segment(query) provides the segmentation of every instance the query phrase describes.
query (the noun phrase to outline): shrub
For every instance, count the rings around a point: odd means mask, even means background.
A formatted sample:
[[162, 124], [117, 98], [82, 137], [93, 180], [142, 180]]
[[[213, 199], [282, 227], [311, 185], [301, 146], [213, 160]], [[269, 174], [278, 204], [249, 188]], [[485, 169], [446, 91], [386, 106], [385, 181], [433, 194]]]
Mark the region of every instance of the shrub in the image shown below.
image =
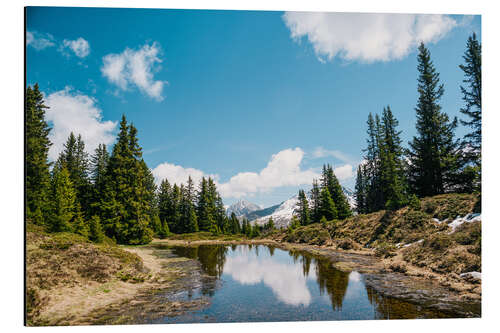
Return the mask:
[[442, 251], [446, 249], [452, 244], [452, 240], [450, 236], [446, 234], [435, 234], [424, 240], [424, 241], [423, 245], [432, 249], [436, 251]]
[[403, 218], [404, 220], [404, 224], [408, 226], [413, 229], [419, 228], [425, 225], [425, 223], [429, 220], [429, 216], [425, 213], [421, 211], [410, 210], [405, 214]]
[[343, 238], [345, 239], [341, 239], [338, 244], [337, 247], [342, 249], [345, 250], [353, 249], [355, 246], [355, 244], [351, 239], [347, 238]]
[[375, 255], [378, 257], [386, 258], [391, 257], [397, 255], [393, 252], [395, 251], [395, 247], [385, 242], [379, 244], [378, 245], [375, 250]]
[[409, 205], [410, 209], [415, 210], [421, 210], [421, 203], [419, 198], [414, 194], [412, 196], [411, 194], [409, 201]]

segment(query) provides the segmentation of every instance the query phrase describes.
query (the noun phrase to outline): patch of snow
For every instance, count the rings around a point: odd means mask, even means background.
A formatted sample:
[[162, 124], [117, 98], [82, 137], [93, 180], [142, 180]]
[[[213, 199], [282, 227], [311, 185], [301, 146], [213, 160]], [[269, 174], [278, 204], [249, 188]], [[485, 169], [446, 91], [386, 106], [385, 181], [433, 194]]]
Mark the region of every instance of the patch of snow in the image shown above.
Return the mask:
[[255, 220], [251, 221], [252, 224], [263, 225], [268, 222], [268, 221], [271, 216], [273, 220], [276, 227], [286, 227], [290, 222], [297, 205], [298, 201], [298, 197], [297, 195], [282, 203], [272, 214], [259, 218]]
[[481, 272], [473, 271], [472, 272], [468, 272], [460, 274], [460, 277], [463, 278], [467, 278], [471, 277], [475, 279], [481, 279]]
[[421, 243], [425, 240], [421, 239], [415, 242], [411, 243], [410, 243], [403, 245], [403, 249], [404, 248], [417, 244]]
[[457, 218], [447, 225], [453, 229], [448, 233], [450, 234], [455, 232], [457, 227], [465, 223], [472, 223], [481, 221], [481, 214], [479, 213], [470, 213], [463, 217], [458, 216]]
[[438, 220], [440, 219], [434, 218], [433, 217], [433, 221], [434, 221], [439, 224], [443, 223], [447, 221], [447, 219], [446, 219], [442, 221]]

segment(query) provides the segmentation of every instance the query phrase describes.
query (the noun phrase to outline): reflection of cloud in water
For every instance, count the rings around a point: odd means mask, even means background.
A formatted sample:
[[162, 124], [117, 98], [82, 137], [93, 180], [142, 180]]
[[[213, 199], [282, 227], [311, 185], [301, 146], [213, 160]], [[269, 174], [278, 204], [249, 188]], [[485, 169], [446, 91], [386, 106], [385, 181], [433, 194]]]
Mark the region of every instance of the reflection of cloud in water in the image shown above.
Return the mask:
[[361, 274], [356, 271], [352, 271], [349, 276], [349, 281], [358, 282], [359, 282], [361, 278]]
[[256, 284], [262, 282], [272, 289], [277, 298], [287, 304], [298, 306], [299, 305], [309, 306], [311, 299], [311, 295], [306, 284], [307, 279], [304, 275], [300, 266], [277, 261], [267, 258], [260, 258], [255, 255], [249, 253], [244, 247], [241, 251], [234, 251], [235, 256], [228, 256], [224, 268], [224, 273], [230, 274], [232, 278], [242, 284]]

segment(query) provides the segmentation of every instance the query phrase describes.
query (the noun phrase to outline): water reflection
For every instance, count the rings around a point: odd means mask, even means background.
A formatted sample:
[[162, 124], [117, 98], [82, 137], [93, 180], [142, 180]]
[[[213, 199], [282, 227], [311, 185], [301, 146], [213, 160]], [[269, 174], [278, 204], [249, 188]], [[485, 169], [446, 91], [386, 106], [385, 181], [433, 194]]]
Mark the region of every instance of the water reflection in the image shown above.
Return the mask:
[[197, 314], [201, 317], [179, 317], [173, 322], [201, 322], [210, 320], [219, 322], [295, 320], [381, 319], [432, 317], [442, 317], [439, 313], [422, 309], [418, 306], [394, 299], [384, 297], [365, 285], [363, 276], [355, 271], [348, 273], [336, 269], [331, 261], [305, 253], [296, 251], [285, 251], [274, 247], [258, 245], [202, 245], [194, 247], [175, 247], [171, 250], [177, 255], [198, 260], [202, 274], [200, 282], [201, 287], [196, 292], [211, 296], [211, 306]]

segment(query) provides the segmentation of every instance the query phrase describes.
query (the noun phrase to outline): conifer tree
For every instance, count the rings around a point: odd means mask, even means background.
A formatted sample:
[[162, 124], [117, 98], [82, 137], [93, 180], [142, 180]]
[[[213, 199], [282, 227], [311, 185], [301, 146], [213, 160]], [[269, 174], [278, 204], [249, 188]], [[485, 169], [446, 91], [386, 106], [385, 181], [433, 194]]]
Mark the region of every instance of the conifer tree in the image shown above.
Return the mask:
[[398, 209], [406, 204], [408, 200], [406, 181], [404, 174], [403, 162], [402, 158], [403, 150], [401, 145], [400, 132], [397, 131], [398, 121], [393, 115], [389, 106], [383, 110], [382, 123], [382, 135], [380, 141], [380, 183], [382, 187], [381, 191], [386, 208], [394, 210]]
[[314, 179], [313, 182], [311, 192], [310, 190], [311, 205], [310, 209], [311, 213], [311, 218], [312, 222], [318, 222], [321, 217], [320, 214], [320, 204], [321, 206], [320, 197], [320, 189], [318, 183], [316, 179]]
[[241, 233], [241, 227], [239, 222], [234, 212], [232, 212], [231, 215], [230, 219], [231, 231], [232, 234], [237, 234]]
[[418, 90], [419, 96], [416, 108], [417, 121], [416, 126], [418, 133], [409, 144], [410, 148], [408, 152], [409, 162], [409, 181], [414, 192], [421, 197], [440, 194], [452, 188], [459, 165], [457, 153], [458, 143], [454, 138], [454, 132], [457, 125], [457, 119], [450, 121], [448, 115], [442, 112], [439, 102], [444, 92], [444, 86], [440, 83], [439, 74], [436, 70], [431, 59], [429, 51], [422, 42], [419, 47], [418, 62]]
[[323, 217], [324, 217], [328, 220], [332, 220], [337, 218], [337, 210], [328, 190], [328, 188], [324, 187], [323, 187], [321, 191], [320, 198], [320, 203], [319, 214]]
[[91, 192], [91, 186], [89, 176], [89, 162], [88, 155], [85, 150], [85, 144], [81, 136], [76, 137], [72, 131], [64, 145], [64, 149], [60, 154], [55, 164], [54, 168], [66, 168], [69, 173], [72, 182], [76, 191], [77, 201], [81, 209], [85, 216], [88, 216], [91, 212], [90, 204], [92, 199]]
[[204, 176], [200, 182], [197, 201], [197, 208], [198, 226], [200, 231], [208, 231], [213, 230], [216, 223], [214, 215], [214, 199], [211, 195], [207, 181]]
[[180, 205], [181, 211], [181, 223], [183, 232], [190, 233], [199, 231], [198, 223], [196, 213], [196, 208], [194, 204], [194, 195], [195, 197], [193, 179], [189, 176], [188, 181], [185, 187], [181, 184], [181, 201]]
[[71, 181], [69, 173], [66, 168], [55, 169], [52, 178], [50, 201], [51, 205], [49, 223], [50, 231], [54, 232], [73, 231], [72, 223], [76, 210], [76, 192]]
[[465, 77], [463, 81], [467, 87], [460, 86], [465, 106], [459, 111], [463, 114], [468, 117], [468, 120], [460, 120], [461, 124], [471, 128], [472, 132], [466, 134], [462, 143], [462, 150], [465, 159], [464, 163], [468, 164], [459, 177], [459, 181], [463, 190], [471, 193], [474, 189], [481, 191], [481, 149], [482, 135], [481, 131], [482, 125], [482, 102], [481, 98], [482, 86], [481, 82], [482, 78], [481, 69], [481, 44], [478, 40], [474, 32], [468, 39], [465, 53], [463, 57], [465, 63], [459, 66], [464, 73]]
[[266, 225], [266, 229], [269, 230], [273, 230], [275, 229], [275, 225], [274, 222], [272, 218], [272, 216], [271, 216], [268, 221]]
[[352, 214], [350, 206], [339, 182], [335, 174], [331, 165], [325, 165], [324, 168], [324, 176], [326, 185], [337, 209], [338, 219], [344, 219], [350, 217]]
[[465, 77], [463, 81], [467, 87], [461, 86], [460, 87], [465, 105], [459, 112], [467, 116], [470, 120], [461, 120], [461, 123], [472, 128], [472, 132], [465, 135], [464, 142], [469, 148], [469, 156], [476, 165], [480, 165], [481, 161], [481, 132], [482, 102], [481, 97], [482, 87], [481, 82], [482, 78], [481, 69], [481, 44], [478, 40], [474, 32], [468, 39], [465, 53], [463, 57], [465, 63], [459, 66], [464, 73]]
[[99, 144], [91, 158], [90, 167], [90, 178], [92, 185], [92, 199], [91, 208], [92, 214], [99, 216], [99, 225], [100, 223], [100, 218], [103, 213], [101, 207], [101, 203], [104, 198], [105, 193], [107, 184], [106, 181], [106, 174], [109, 161], [109, 154], [105, 144]]
[[147, 243], [151, 240], [152, 234], [150, 227], [150, 218], [148, 214], [148, 191], [146, 185], [146, 171], [143, 164], [141, 148], [138, 143], [137, 130], [133, 125], [128, 126], [125, 116], [122, 116], [117, 141], [113, 148], [113, 152], [109, 160], [106, 176], [108, 184], [102, 206], [104, 213], [104, 228], [107, 235], [120, 243], [139, 244]]
[[181, 199], [182, 197], [180, 188], [176, 184], [172, 187], [171, 198], [171, 204], [167, 220], [170, 224], [169, 227], [172, 232], [177, 233], [182, 233], [181, 218]]
[[161, 221], [167, 221], [167, 223], [170, 223], [170, 227], [173, 227], [173, 212], [172, 212], [174, 204], [172, 194], [172, 189], [170, 184], [165, 177], [160, 184], [158, 192], [158, 216]]
[[301, 225], [306, 225], [310, 224], [311, 220], [310, 222], [309, 206], [305, 192], [301, 189], [302, 190], [299, 190], [297, 206], [295, 209], [295, 213], [297, 213], [298, 217], [299, 220]]
[[360, 164], [357, 169], [357, 173], [355, 187], [355, 192], [356, 210], [359, 214], [363, 214], [367, 212], [366, 205], [366, 181], [365, 170], [364, 166]]
[[89, 225], [89, 239], [93, 242], [97, 243], [101, 243], [104, 239], [104, 235], [100, 221], [99, 215], [95, 215], [91, 217]]
[[36, 224], [44, 224], [50, 209], [46, 199], [50, 191], [50, 176], [48, 158], [48, 154], [51, 143], [48, 137], [50, 132], [50, 128], [45, 120], [45, 111], [48, 107], [44, 103], [42, 94], [37, 83], [33, 87], [29, 86], [26, 91], [25, 118], [25, 148], [26, 152], [25, 163], [25, 170], [26, 174], [25, 179], [26, 217]]

